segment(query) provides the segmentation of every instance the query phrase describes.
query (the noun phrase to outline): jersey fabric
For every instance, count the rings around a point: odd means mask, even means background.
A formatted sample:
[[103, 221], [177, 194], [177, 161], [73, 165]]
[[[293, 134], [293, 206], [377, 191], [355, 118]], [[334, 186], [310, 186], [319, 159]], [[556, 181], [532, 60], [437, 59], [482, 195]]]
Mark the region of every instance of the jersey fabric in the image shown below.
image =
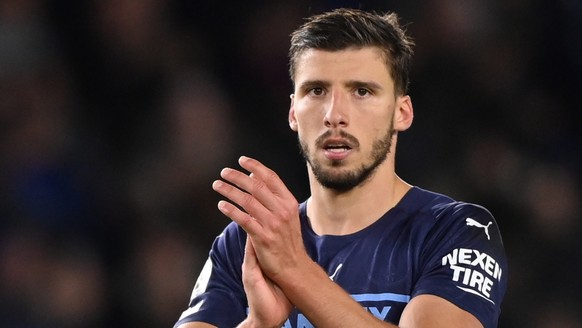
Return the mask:
[[[418, 295], [429, 294], [440, 296], [472, 314], [487, 328], [496, 327], [500, 311], [500, 306], [507, 287], [507, 263], [502, 241], [497, 224], [491, 214], [481, 206], [455, 201], [443, 195], [412, 187], [396, 206], [371, 225], [353, 234], [339, 236], [331, 235], [318, 235], [312, 230], [306, 212], [307, 202], [300, 203], [300, 217], [304, 242], [308, 254], [327, 272], [331, 279], [345, 290], [371, 314], [385, 321], [397, 324], [404, 308], [411, 299]], [[235, 327], [247, 316], [248, 306], [242, 283], [241, 267], [243, 262], [246, 234], [242, 228], [233, 222], [216, 238], [207, 261], [195, 285], [189, 305], [174, 327], [186, 322], [197, 321], [207, 322], [218, 327]], [[282, 327], [314, 327], [304, 315], [295, 309]]]

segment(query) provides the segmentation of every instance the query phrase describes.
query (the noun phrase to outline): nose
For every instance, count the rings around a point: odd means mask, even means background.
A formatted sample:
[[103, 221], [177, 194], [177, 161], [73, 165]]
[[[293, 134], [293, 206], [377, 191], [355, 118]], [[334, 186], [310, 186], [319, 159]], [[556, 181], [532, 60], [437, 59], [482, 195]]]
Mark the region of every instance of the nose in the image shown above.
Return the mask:
[[334, 92], [330, 98], [330, 100], [327, 106], [324, 118], [324, 123], [326, 127], [330, 128], [345, 127], [348, 125], [348, 121], [347, 108], [348, 104], [345, 99], [340, 92]]

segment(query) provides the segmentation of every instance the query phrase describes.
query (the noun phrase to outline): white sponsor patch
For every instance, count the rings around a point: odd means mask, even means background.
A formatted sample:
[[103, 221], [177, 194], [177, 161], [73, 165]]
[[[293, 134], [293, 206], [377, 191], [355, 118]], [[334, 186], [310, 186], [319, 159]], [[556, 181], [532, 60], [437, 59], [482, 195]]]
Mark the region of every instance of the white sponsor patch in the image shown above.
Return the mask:
[[465, 291], [479, 296], [495, 304], [491, 299], [491, 292], [496, 282], [500, 281], [502, 274], [502, 269], [496, 260], [487, 254], [474, 249], [458, 248], [453, 251], [442, 258], [442, 266], [448, 266], [452, 271], [452, 281], [456, 282], [458, 288]]

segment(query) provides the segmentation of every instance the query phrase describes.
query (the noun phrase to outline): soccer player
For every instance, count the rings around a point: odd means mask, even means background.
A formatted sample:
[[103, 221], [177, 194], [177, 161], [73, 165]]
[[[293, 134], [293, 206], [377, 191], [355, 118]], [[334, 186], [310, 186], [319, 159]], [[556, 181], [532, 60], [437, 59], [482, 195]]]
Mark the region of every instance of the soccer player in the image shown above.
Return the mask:
[[189, 306], [174, 327], [184, 328], [205, 327], [419, 327], [496, 327], [507, 282], [507, 264], [498, 227], [492, 215], [483, 207], [458, 201], [404, 182], [395, 172], [395, 153], [398, 134], [412, 126], [413, 106], [407, 90], [413, 43], [400, 26], [395, 13], [380, 15], [357, 10], [339, 9], [312, 17], [292, 34], [290, 52], [290, 75], [294, 85], [288, 118], [290, 127], [297, 135], [307, 166], [311, 196], [300, 205], [274, 171], [252, 158], [240, 157], [239, 163], [243, 170], [224, 168], [212, 188], [227, 199], [218, 203], [219, 210], [233, 220], [215, 240], [208, 259], [195, 285]]

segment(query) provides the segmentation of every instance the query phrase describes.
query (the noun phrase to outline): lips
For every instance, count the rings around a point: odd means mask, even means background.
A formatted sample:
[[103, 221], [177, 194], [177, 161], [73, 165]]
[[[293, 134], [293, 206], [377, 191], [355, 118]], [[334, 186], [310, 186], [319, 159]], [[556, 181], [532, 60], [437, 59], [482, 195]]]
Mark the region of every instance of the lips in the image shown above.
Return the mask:
[[343, 131], [339, 131], [339, 135], [333, 136], [331, 131], [328, 131], [325, 133], [316, 140], [316, 144], [318, 148], [323, 149], [325, 157], [331, 160], [342, 160], [348, 157], [351, 153], [351, 152], [359, 147], [359, 143], [357, 139], [353, 136]]
[[332, 151], [336, 151], [357, 149], [359, 146], [359, 141], [353, 136], [345, 131], [341, 130], [337, 133], [333, 133], [330, 129], [316, 139], [315, 143], [318, 148], [322, 148], [326, 150]]
[[334, 153], [344, 152], [352, 149], [352, 147], [349, 142], [342, 140], [327, 140], [323, 145], [323, 149], [330, 152], [336, 152]]

